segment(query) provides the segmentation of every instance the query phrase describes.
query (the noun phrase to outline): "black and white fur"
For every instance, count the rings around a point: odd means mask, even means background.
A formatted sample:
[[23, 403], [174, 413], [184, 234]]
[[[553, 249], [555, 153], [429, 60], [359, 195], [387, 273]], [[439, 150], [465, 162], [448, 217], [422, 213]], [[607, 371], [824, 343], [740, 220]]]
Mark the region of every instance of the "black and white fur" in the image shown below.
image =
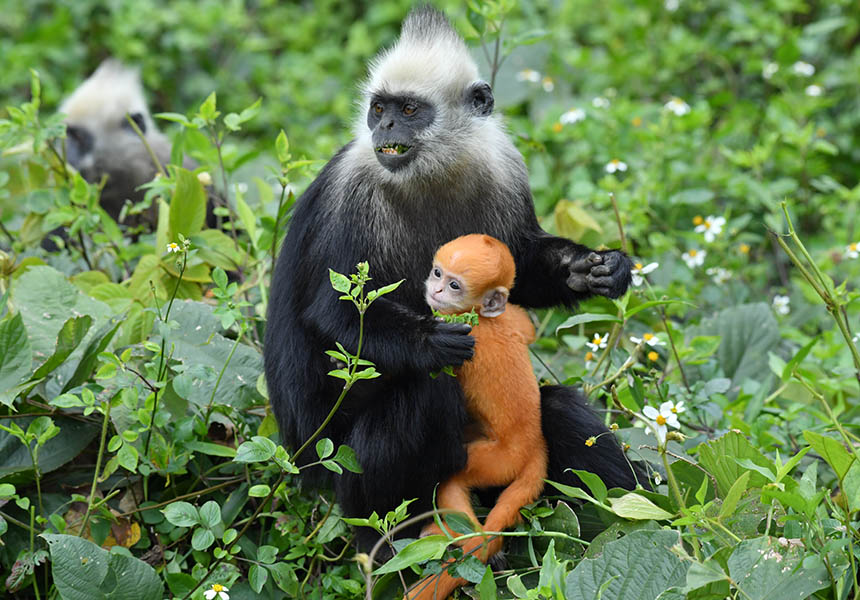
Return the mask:
[[[116, 60], [110, 59], [103, 62], [92, 75], [79, 86], [61, 105], [59, 111], [65, 115], [67, 134], [65, 149], [67, 161], [80, 172], [87, 181], [98, 183], [106, 175], [107, 180], [101, 196], [101, 205], [112, 218], [117, 219], [126, 200], [136, 202], [142, 199], [143, 191], [136, 189], [156, 176], [157, 168], [145, 146], [126, 119], [126, 114], [130, 115], [145, 136], [147, 142], [162, 165], [169, 161], [171, 148], [168, 138], [155, 127], [146, 102], [138, 70], [124, 65]], [[152, 224], [155, 211], [140, 218]]]
[[[362, 357], [373, 361], [384, 377], [356, 384], [322, 435], [354, 448], [365, 472], [361, 475], [343, 474], [332, 479], [338, 500], [349, 515], [383, 514], [405, 499], [417, 498], [410, 508], [413, 515], [431, 506], [434, 486], [464, 466], [463, 431], [467, 421], [459, 384], [451, 377], [430, 378], [429, 373], [471, 358], [473, 341], [466, 326], [440, 323], [430, 315], [423, 298], [423, 281], [438, 246], [467, 233], [485, 233], [505, 241], [516, 259], [517, 278], [510, 301], [527, 307], [570, 306], [596, 293], [615, 298], [624, 293], [630, 282], [630, 260], [619, 251], [598, 252], [542, 231], [536, 219], [524, 161], [509, 139], [499, 117], [492, 113], [492, 97], [463, 41], [440, 12], [422, 7], [408, 15], [397, 43], [374, 60], [362, 99], [364, 114], [356, 121], [355, 138], [337, 153], [298, 201], [275, 271], [269, 305], [265, 352], [265, 367], [272, 407], [278, 418], [284, 442], [296, 449], [324, 420], [340, 391], [341, 381], [326, 375], [332, 366], [324, 352], [338, 341], [354, 352], [358, 342], [359, 318], [351, 303], [340, 301], [329, 285], [328, 268], [350, 274], [359, 261], [368, 260], [374, 284], [382, 285], [405, 278], [399, 290], [376, 301], [366, 315]], [[550, 479], [576, 484], [566, 467], [584, 468], [598, 473], [609, 486], [633, 487], [636, 481], [614, 437], [604, 435], [593, 448], [585, 447], [584, 440], [607, 430], [574, 389], [557, 386], [542, 389], [543, 424], [550, 455]], [[413, 124], [422, 107], [432, 107], [432, 118]], [[383, 101], [383, 120], [372, 103]], [[359, 539], [365, 547], [371, 538]]]

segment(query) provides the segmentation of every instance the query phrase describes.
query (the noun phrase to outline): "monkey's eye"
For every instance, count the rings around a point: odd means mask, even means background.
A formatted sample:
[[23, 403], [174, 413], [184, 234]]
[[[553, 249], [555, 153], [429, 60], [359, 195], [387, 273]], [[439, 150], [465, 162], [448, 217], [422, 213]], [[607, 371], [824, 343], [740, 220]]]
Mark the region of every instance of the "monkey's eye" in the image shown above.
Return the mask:
[[460, 289], [460, 285], [456, 280], [452, 280], [449, 285], [450, 288], [454, 290], [458, 290]]
[[417, 107], [416, 105], [411, 103], [407, 103], [407, 104], [403, 106], [402, 112], [406, 115], [409, 116], [413, 114], [417, 111]]
[[371, 107], [376, 114], [381, 114], [384, 110], [382, 105], [378, 102], [373, 102], [371, 106]]
[[434, 268], [432, 272], [434, 277], [438, 278], [441, 277], [441, 270], [438, 268]]

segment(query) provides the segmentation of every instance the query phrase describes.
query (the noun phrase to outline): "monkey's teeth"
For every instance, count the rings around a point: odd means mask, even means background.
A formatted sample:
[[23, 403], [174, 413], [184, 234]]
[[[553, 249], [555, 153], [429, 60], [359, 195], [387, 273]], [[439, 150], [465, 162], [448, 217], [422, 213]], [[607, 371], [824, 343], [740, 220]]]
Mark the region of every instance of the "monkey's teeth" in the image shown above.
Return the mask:
[[384, 147], [380, 149], [382, 153], [390, 155], [397, 155], [398, 153], [396, 149], [394, 148], [388, 147]]
[[398, 155], [404, 153], [410, 149], [410, 147], [399, 144], [389, 144], [389, 145], [378, 147], [376, 151], [389, 155]]

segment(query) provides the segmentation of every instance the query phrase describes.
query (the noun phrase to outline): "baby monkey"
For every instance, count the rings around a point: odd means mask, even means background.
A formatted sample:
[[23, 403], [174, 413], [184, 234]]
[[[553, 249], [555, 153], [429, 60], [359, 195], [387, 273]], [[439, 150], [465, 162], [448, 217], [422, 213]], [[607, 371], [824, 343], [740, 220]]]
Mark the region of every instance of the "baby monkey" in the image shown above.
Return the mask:
[[[517, 524], [521, 507], [536, 500], [542, 491], [547, 470], [547, 450], [541, 427], [540, 392], [529, 358], [528, 346], [535, 338], [535, 330], [525, 310], [507, 302], [515, 277], [515, 264], [508, 247], [500, 241], [487, 235], [471, 234], [451, 240], [437, 251], [432, 269], [425, 285], [427, 304], [441, 314], [459, 314], [476, 310], [480, 318], [471, 333], [475, 339], [474, 358], [455, 370], [464, 393], [469, 413], [482, 429], [482, 437], [467, 443], [468, 460], [465, 468], [440, 485], [437, 494], [437, 507], [464, 513], [480, 528], [470, 500], [470, 489], [506, 486], [484, 522], [483, 530], [501, 531]], [[414, 599], [445, 598], [466, 581], [443, 573], [418, 583], [408, 597]], [[497, 536], [488, 541], [479, 537], [465, 540], [461, 545], [465, 553], [473, 553], [484, 562], [502, 548], [502, 538]], [[430, 525], [424, 533], [441, 533], [436, 525]]]

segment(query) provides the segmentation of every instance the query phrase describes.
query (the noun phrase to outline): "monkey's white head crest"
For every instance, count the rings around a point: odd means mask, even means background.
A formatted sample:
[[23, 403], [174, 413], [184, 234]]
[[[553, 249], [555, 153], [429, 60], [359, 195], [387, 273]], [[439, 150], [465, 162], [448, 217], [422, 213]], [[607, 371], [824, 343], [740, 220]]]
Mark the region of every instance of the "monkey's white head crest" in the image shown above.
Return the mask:
[[383, 91], [394, 94], [404, 92], [417, 93], [432, 99], [459, 98], [458, 94], [479, 78], [478, 69], [463, 39], [454, 29], [443, 13], [432, 7], [424, 6], [413, 10], [404, 21], [400, 37], [392, 47], [380, 53], [371, 63], [369, 78], [365, 86], [365, 94]]
[[146, 121], [148, 126], [152, 124], [141, 84], [139, 69], [127, 66], [115, 59], [108, 59], [101, 63], [94, 73], [77, 88], [62, 104], [59, 110], [67, 115], [67, 121], [75, 123], [112, 123], [121, 124], [126, 113], [132, 114], [140, 113]]

